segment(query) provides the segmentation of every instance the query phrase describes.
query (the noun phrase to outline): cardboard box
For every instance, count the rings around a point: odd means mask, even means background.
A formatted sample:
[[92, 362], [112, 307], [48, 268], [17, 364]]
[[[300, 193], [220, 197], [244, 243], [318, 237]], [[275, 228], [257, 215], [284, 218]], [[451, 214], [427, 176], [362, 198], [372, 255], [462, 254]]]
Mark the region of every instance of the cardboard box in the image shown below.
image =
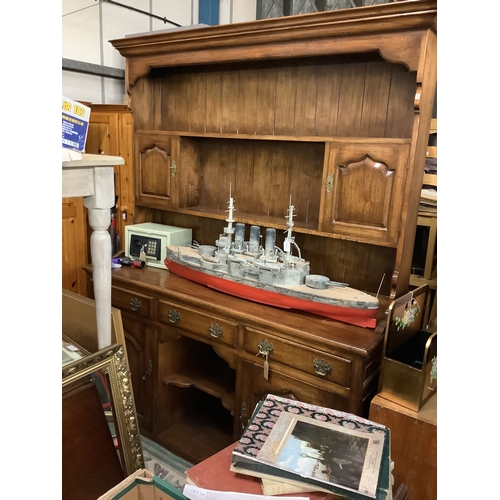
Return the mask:
[[68, 149], [82, 153], [85, 151], [85, 146], [87, 137], [88, 127], [91, 109], [83, 104], [63, 96], [62, 99], [62, 147]]
[[140, 469], [130, 475], [116, 486], [97, 499], [98, 500], [166, 500], [170, 499], [177, 500], [187, 500], [185, 496], [176, 488], [153, 474], [149, 471], [145, 469]]
[[425, 314], [426, 298], [428, 291], [428, 285], [424, 285], [395, 300], [389, 308], [385, 336], [378, 391], [378, 395], [413, 411], [418, 412], [421, 408], [437, 390], [437, 329], [427, 328], [423, 321]]

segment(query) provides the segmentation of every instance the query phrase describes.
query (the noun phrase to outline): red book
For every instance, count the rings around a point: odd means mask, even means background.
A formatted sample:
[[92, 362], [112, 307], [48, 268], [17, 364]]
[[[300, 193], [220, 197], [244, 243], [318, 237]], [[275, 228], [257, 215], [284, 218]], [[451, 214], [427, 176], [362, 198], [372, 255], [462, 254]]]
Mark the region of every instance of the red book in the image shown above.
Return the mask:
[[[232, 458], [232, 453], [237, 443], [234, 443], [229, 446], [189, 469], [185, 472], [188, 484], [209, 490], [263, 495], [262, 483], [260, 478], [233, 472], [230, 469]], [[340, 498], [336, 495], [323, 492], [309, 492], [307, 493], [299, 493], [287, 494], [284, 496], [299, 496], [308, 497], [312, 500], [332, 500]]]

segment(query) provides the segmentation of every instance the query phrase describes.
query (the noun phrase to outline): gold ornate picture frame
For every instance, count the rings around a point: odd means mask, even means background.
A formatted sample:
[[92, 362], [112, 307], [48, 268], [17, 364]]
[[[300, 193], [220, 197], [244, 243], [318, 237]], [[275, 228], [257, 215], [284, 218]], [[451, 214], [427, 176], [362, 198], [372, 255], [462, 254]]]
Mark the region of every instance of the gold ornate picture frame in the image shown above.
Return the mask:
[[[115, 344], [66, 365], [62, 369], [62, 388], [76, 381], [100, 371], [105, 374], [109, 385], [110, 396], [115, 426], [117, 434], [122, 465], [127, 476], [139, 469], [144, 467], [144, 462], [140, 438], [140, 434], [129, 372], [127, 365], [124, 349], [121, 344]], [[72, 341], [63, 336], [63, 340]]]

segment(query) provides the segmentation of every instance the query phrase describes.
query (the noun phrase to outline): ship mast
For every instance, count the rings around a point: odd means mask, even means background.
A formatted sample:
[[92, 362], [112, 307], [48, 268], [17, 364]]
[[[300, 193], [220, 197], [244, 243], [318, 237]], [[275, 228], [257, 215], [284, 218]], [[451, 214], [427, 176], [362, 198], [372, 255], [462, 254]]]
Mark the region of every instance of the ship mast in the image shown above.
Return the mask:
[[233, 199], [231, 196], [231, 183], [230, 186], [230, 198], [228, 204], [228, 211], [227, 209], [228, 215], [226, 219], [225, 219], [229, 226], [224, 227], [224, 233], [227, 237], [226, 249], [229, 249], [231, 245], [232, 241], [232, 236], [235, 231], [233, 224], [235, 221], [233, 217], [234, 206]]
[[290, 261], [291, 253], [291, 247], [294, 242], [294, 238], [292, 235], [292, 229], [294, 225], [293, 219], [294, 215], [293, 213], [294, 207], [291, 201], [291, 195], [288, 210], [288, 215], [284, 217], [287, 219], [287, 235], [284, 240], [284, 250], [286, 255], [285, 259], [285, 263], [288, 263]]

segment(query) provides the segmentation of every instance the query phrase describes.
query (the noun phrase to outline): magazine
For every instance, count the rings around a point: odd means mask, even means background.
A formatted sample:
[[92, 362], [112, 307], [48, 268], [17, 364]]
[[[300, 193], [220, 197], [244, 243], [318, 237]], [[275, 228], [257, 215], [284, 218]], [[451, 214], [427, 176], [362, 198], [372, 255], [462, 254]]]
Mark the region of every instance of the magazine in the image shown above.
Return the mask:
[[389, 429], [382, 425], [352, 414], [309, 404], [269, 394], [265, 399], [258, 404], [242, 436], [233, 452], [232, 463], [233, 470], [250, 475], [296, 484], [314, 485], [318, 490], [330, 492], [358, 500], [371, 498], [379, 500], [388, 498], [390, 487]]

